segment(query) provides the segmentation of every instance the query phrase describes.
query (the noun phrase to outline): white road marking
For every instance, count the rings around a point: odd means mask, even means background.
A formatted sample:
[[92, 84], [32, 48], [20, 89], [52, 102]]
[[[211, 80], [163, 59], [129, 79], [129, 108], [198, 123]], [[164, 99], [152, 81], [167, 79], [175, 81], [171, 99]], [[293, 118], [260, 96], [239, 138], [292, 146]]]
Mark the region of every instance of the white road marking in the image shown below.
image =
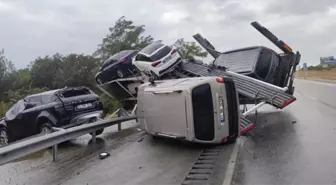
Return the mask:
[[322, 85], [331, 86], [335, 87], [336, 85], [336, 84], [324, 82], [310, 81], [313, 83]]
[[302, 94], [308, 98], [315, 100], [317, 99], [313, 97], [306, 94]]
[[226, 170], [225, 173], [224, 181], [223, 181], [222, 185], [231, 185], [233, 176], [235, 169], [237, 161], [238, 154], [241, 143], [241, 138], [238, 138], [236, 142], [233, 150], [229, 159], [229, 162]]
[[331, 86], [335, 87], [336, 85], [335, 83], [329, 82], [331, 83], [326, 82], [314, 81], [315, 80], [304, 79], [300, 79], [297, 81], [301, 81], [299, 80], [304, 81], [310, 83], [312, 83], [322, 85]]

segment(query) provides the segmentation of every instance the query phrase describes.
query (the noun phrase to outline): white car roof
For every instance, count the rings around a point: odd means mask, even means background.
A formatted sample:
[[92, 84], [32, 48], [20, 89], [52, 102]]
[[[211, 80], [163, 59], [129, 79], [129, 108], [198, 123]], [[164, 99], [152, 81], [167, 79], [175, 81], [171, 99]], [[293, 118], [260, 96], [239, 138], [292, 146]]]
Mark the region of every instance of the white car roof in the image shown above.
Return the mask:
[[167, 45], [162, 43], [160, 44], [164, 44], [162, 46], [150, 54], [149, 54], [142, 52], [142, 50], [138, 52], [141, 54], [147, 56], [145, 57], [149, 57], [155, 54], [163, 48], [167, 46], [169, 45]]

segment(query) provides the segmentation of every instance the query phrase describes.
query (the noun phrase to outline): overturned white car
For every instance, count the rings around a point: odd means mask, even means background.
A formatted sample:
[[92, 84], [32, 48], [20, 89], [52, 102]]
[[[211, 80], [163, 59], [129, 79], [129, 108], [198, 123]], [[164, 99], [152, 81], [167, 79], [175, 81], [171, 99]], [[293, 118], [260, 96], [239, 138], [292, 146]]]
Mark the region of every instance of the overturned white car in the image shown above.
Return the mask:
[[182, 59], [180, 55], [176, 49], [170, 46], [169, 46], [157, 41], [149, 45], [144, 48], [134, 57], [133, 61], [133, 65], [139, 69], [139, 71], [145, 73], [154, 77], [155, 78], [161, 77], [163, 75], [173, 70], [174, 70], [175, 66], [179, 65], [182, 61]]

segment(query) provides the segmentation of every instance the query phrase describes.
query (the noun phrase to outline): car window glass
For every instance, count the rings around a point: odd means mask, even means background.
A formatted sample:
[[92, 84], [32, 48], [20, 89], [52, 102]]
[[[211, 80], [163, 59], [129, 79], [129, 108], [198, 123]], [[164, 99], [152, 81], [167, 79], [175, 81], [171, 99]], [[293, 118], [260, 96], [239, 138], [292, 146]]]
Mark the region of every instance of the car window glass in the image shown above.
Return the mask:
[[59, 99], [56, 95], [52, 95], [50, 98], [50, 101], [53, 102], [59, 101]]
[[140, 54], [138, 54], [135, 59], [137, 61], [143, 61], [148, 62], [152, 62], [152, 60], [148, 57], [144, 55]]
[[164, 57], [168, 55], [172, 49], [171, 47], [167, 46], [164, 47], [157, 52], [153, 55], [150, 57], [153, 61], [155, 61], [159, 60]]
[[146, 54], [150, 55], [155, 51], [164, 45], [165, 44], [163, 44], [159, 42], [155, 42], [151, 44], [142, 49], [141, 52]]
[[51, 95], [44, 95], [40, 98], [42, 98], [42, 104], [47, 104], [51, 102]]
[[5, 116], [7, 120], [11, 120], [15, 119], [17, 115], [25, 109], [25, 104], [23, 100], [18, 101], [16, 104], [15, 104], [6, 112]]
[[103, 63], [102, 68], [103, 68], [118, 61], [124, 57], [127, 56], [133, 52], [135, 51], [131, 50], [125, 50], [120, 52], [119, 52], [110, 57], [106, 60]]
[[34, 103], [34, 104], [38, 103], [38, 104], [42, 103], [42, 99], [41, 96], [32, 96], [34, 97], [30, 97], [26, 98], [27, 102], [30, 103]]
[[65, 91], [61, 93], [64, 98], [66, 98], [78, 96], [91, 94], [90, 90], [89, 90], [85, 88], [81, 89], [73, 89], [65, 90]]

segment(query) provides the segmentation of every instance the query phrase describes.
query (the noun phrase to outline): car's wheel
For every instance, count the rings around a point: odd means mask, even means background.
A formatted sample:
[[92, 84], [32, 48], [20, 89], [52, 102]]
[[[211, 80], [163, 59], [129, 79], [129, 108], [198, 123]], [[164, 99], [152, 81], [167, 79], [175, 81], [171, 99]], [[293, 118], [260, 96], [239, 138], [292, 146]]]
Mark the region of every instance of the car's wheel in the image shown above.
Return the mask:
[[5, 128], [7, 127], [1, 127], [0, 130], [0, 147], [9, 144], [10, 140], [10, 135], [7, 129]]
[[118, 68], [117, 73], [118, 77], [123, 78], [124, 77], [124, 73], [119, 69]]
[[46, 123], [44, 123], [40, 126], [39, 131], [40, 134], [46, 134], [51, 133], [52, 129], [52, 125], [48, 122]]
[[[96, 131], [96, 136], [102, 134], [104, 130], [105, 129], [101, 129]], [[92, 133], [89, 134], [92, 135]]]

